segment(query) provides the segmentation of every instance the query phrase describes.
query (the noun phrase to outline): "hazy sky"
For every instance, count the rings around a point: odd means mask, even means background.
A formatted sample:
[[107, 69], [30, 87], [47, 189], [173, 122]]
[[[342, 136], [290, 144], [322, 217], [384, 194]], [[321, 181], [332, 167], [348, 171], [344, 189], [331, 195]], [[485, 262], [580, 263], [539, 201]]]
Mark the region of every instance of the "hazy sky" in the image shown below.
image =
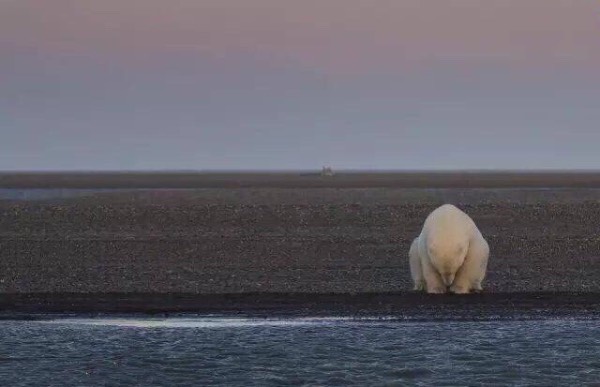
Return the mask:
[[105, 169], [307, 169], [329, 164], [338, 169], [539, 168], [600, 168], [600, 0], [51, 0], [0, 0], [0, 170]]

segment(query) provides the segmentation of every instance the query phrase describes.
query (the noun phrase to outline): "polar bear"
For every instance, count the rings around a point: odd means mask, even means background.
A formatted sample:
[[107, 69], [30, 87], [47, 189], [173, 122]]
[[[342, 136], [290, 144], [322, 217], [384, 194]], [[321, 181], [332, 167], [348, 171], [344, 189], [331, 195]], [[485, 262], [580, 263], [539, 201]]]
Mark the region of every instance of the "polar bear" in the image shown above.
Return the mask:
[[463, 294], [482, 290], [481, 284], [485, 276], [489, 254], [489, 246], [472, 219], [465, 213], [453, 205], [449, 204], [444, 204], [429, 214], [425, 221], [420, 235], [413, 240], [409, 252], [409, 262], [411, 274], [414, 281], [414, 290], [425, 290], [429, 293], [445, 293], [449, 287], [452, 293]]

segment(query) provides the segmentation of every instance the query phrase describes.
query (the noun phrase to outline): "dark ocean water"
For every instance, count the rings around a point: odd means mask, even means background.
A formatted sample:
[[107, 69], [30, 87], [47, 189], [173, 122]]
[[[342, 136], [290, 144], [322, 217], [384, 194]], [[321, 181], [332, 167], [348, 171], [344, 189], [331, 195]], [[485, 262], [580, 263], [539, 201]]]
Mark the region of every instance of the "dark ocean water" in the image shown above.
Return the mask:
[[15, 386], [49, 386], [133, 385], [137, 386], [210, 385], [245, 386], [310, 385], [582, 385], [600, 382], [600, 320], [570, 320], [463, 322], [413, 322], [386, 320], [316, 319], [262, 320], [221, 318], [173, 318], [169, 319], [108, 319], [0, 322], [0, 385]]

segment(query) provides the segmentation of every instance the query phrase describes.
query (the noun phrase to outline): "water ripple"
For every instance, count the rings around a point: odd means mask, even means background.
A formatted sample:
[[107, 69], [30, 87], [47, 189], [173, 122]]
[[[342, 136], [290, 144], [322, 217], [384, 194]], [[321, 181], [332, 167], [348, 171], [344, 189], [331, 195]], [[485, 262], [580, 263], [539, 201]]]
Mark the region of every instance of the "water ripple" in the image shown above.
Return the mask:
[[600, 321], [568, 320], [493, 322], [439, 322], [413, 323], [332, 318], [279, 320], [173, 318], [167, 319], [71, 319], [48, 322], [0, 322], [0, 379], [4, 384], [15, 386], [60, 384], [68, 386], [89, 385], [125, 385], [162, 386], [185, 385], [272, 386], [293, 384], [308, 385], [482, 385], [531, 384], [544, 385], [593, 383], [600, 380]]

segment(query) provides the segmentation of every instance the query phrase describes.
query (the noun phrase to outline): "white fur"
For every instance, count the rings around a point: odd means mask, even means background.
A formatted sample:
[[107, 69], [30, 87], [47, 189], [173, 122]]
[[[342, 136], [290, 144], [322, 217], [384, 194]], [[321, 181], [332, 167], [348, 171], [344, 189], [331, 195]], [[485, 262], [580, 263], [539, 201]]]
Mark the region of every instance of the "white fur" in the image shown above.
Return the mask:
[[409, 252], [409, 261], [411, 273], [414, 283], [414, 290], [425, 290], [429, 293], [445, 293], [449, 287], [451, 292], [461, 294], [482, 290], [481, 284], [485, 276], [489, 254], [489, 246], [473, 221], [468, 215], [453, 205], [445, 204], [431, 212], [425, 221], [420, 235], [412, 242]]

